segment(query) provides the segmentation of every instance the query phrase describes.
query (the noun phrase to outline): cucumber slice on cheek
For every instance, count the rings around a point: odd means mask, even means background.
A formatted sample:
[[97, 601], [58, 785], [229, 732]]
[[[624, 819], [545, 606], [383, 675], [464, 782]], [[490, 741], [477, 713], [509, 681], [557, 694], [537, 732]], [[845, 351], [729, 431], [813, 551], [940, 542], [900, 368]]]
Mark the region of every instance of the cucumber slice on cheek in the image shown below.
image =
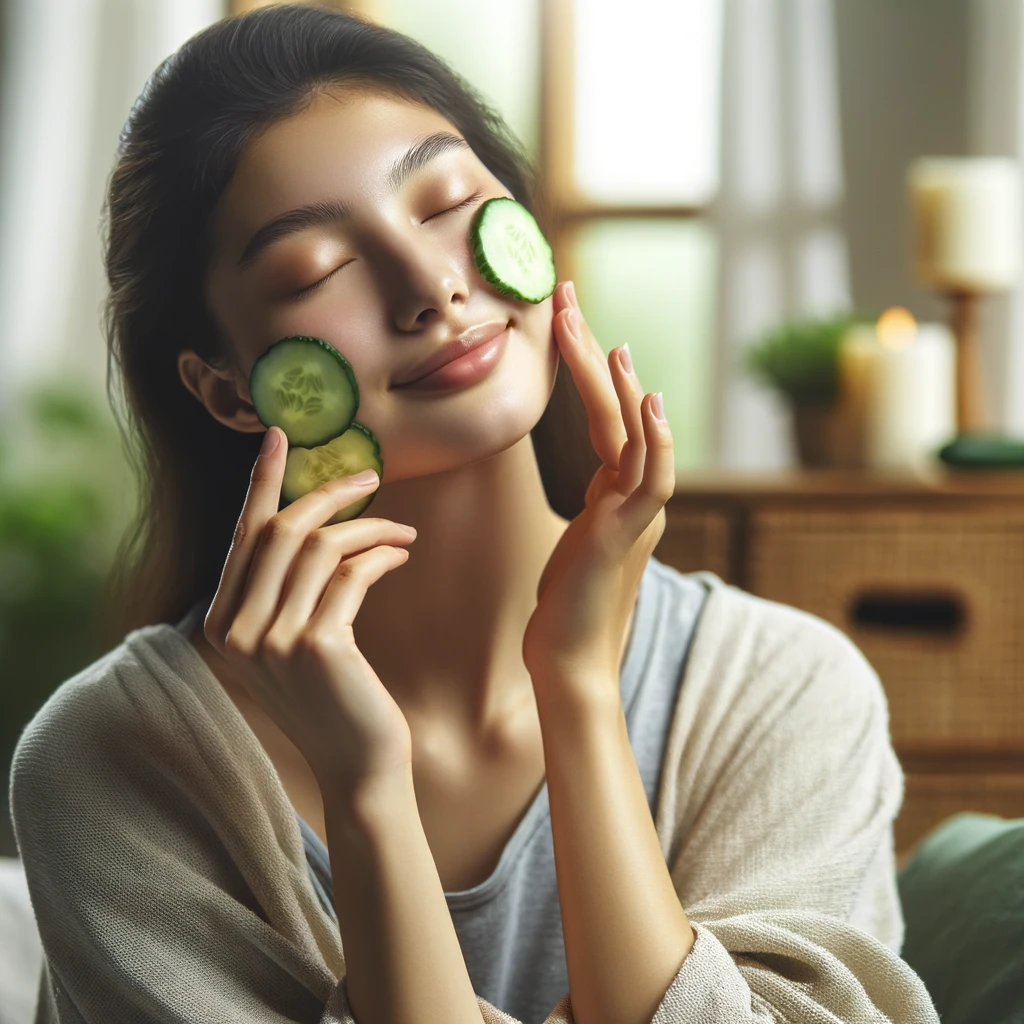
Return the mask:
[[359, 391], [350, 365], [338, 351], [321, 339], [297, 335], [279, 340], [255, 362], [250, 375], [250, 389], [257, 414], [266, 427], [279, 426], [286, 434], [290, 444], [314, 447], [325, 443], [347, 430], [359, 405]]
[[[286, 434], [289, 446], [281, 494], [284, 507], [333, 478], [351, 475], [370, 468], [383, 478], [383, 462], [378, 441], [371, 431], [353, 420], [359, 404], [359, 392], [351, 366], [335, 348], [322, 339], [298, 335], [279, 340], [256, 361], [250, 375], [250, 391], [258, 418], [268, 427], [278, 425]], [[376, 494], [376, 490], [336, 513], [328, 524], [355, 518], [369, 506]]]

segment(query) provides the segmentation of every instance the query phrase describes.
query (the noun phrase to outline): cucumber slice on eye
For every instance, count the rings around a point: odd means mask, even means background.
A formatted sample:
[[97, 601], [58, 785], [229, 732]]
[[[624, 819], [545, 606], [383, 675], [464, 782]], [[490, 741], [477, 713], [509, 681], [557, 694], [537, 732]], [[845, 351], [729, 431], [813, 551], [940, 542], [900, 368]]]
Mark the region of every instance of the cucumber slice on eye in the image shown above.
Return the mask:
[[296, 335], [280, 339], [257, 359], [251, 371], [249, 385], [254, 407], [261, 422], [268, 427], [276, 425], [284, 431], [290, 444], [311, 448], [321, 445], [349, 430], [359, 404], [359, 390], [350, 365], [338, 351], [322, 339]]
[[[383, 463], [378, 442], [372, 432], [354, 421], [345, 432], [322, 445], [311, 448], [297, 446], [289, 448], [281, 490], [281, 494], [284, 504], [288, 504], [333, 478], [351, 475], [369, 468], [375, 470], [383, 478]], [[379, 489], [375, 490], [337, 512], [325, 525], [337, 523], [356, 518], [370, 505]]]
[[552, 294], [557, 282], [553, 253], [551, 247], [530, 211], [518, 201], [505, 197], [498, 197], [487, 201], [480, 207], [471, 224], [470, 235], [474, 258], [482, 276], [501, 292], [532, 303], [539, 303]]

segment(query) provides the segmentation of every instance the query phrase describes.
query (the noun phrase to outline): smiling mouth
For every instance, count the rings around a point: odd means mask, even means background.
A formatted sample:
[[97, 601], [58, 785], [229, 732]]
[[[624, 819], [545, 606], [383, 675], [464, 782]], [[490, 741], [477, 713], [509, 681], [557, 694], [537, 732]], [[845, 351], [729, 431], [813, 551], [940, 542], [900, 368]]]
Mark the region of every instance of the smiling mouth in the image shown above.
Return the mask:
[[403, 388], [415, 384], [436, 371], [484, 346], [509, 329], [512, 325], [512, 319], [503, 324], [499, 321], [491, 321], [470, 329], [457, 339], [442, 346], [426, 360], [410, 379], [392, 384], [392, 388]]
[[436, 393], [458, 391], [478, 383], [491, 375], [501, 360], [506, 349], [511, 328], [506, 327], [491, 338], [482, 341], [455, 358], [435, 368], [430, 372], [396, 389], [405, 391]]

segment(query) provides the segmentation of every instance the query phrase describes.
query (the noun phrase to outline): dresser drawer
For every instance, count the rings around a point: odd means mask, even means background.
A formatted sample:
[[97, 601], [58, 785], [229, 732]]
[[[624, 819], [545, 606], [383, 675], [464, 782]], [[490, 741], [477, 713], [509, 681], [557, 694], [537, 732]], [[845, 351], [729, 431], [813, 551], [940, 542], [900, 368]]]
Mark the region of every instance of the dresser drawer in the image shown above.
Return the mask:
[[714, 573], [727, 582], [733, 582], [735, 576], [732, 520], [727, 512], [715, 510], [686, 510], [669, 503], [666, 507], [666, 524], [664, 533], [653, 554], [658, 560], [684, 573], [706, 570]]
[[1024, 818], [1024, 773], [980, 772], [935, 772], [919, 773], [906, 770], [904, 802], [895, 824], [896, 853], [899, 868], [911, 851], [915, 843], [946, 818], [961, 811], [969, 811], [994, 814], [1007, 819]]
[[841, 628], [860, 648], [878, 672], [888, 696], [893, 742], [899, 752], [1024, 752], [1024, 513], [972, 511], [970, 515], [901, 508], [852, 508], [848, 509], [762, 508], [750, 511], [744, 585], [753, 593], [812, 612]]

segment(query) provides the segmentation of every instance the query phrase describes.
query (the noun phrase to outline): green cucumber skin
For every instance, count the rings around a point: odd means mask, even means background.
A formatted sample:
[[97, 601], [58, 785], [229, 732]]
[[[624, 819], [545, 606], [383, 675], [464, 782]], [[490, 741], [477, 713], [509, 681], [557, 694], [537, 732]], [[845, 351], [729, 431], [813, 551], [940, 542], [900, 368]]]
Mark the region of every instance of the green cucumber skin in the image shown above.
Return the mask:
[[[489, 262], [485, 252], [480, 228], [488, 210], [496, 203], [515, 203], [537, 223], [528, 210], [517, 201], [504, 197], [496, 197], [484, 203], [477, 211], [471, 223], [470, 235], [474, 260], [482, 276], [498, 290], [515, 298], [538, 305], [552, 294], [557, 283], [557, 275], [555, 275], [555, 282], [547, 292], [539, 297], [527, 295], [500, 277]], [[538, 232], [546, 247], [553, 263], [553, 251], [538, 225]]]
[[[383, 480], [384, 464], [378, 439], [367, 427], [354, 420], [360, 403], [360, 391], [351, 366], [340, 352], [323, 339], [304, 335], [290, 335], [281, 339], [269, 348], [256, 360], [250, 373], [250, 388], [257, 417], [265, 427], [278, 426], [287, 436], [289, 454], [300, 447], [309, 450], [328, 444], [353, 430], [363, 435], [367, 440], [371, 449], [366, 465], [359, 466], [353, 472], [372, 467]], [[263, 390], [259, 384], [253, 390], [252, 380], [258, 378], [257, 369], [261, 361], [285, 342], [298, 342], [315, 344], [329, 354], [341, 368], [351, 390], [352, 408], [351, 419], [336, 432], [309, 443], [297, 444], [288, 434], [287, 427], [267, 416], [265, 408], [261, 414], [257, 396]], [[325, 525], [335, 524], [357, 518], [371, 505], [379, 489], [337, 511]], [[291, 504], [303, 495], [288, 499], [283, 487], [279, 499], [279, 510]]]
[[[384, 461], [381, 455], [379, 441], [370, 429], [353, 420], [348, 429], [354, 429], [366, 435], [372, 446], [372, 463], [362, 468], [372, 468], [378, 473], [381, 483], [373, 492], [345, 507], [339, 510], [323, 525], [331, 525], [356, 518], [362, 514], [374, 500], [383, 482], [384, 470]], [[282, 493], [280, 509], [286, 507], [298, 498], [287, 500]], [[305, 446], [288, 446], [292, 448]]]
[[[305, 335], [290, 335], [278, 340], [257, 359], [250, 372], [250, 394], [252, 390], [251, 382], [259, 364], [280, 344], [285, 342], [300, 341], [315, 344], [336, 359], [348, 378], [353, 398], [353, 418], [340, 429], [301, 446], [311, 448], [324, 444], [343, 433], [351, 426], [360, 402], [359, 388], [351, 365], [340, 352], [323, 339]], [[278, 426], [287, 434], [287, 428], [270, 417], [265, 418], [254, 399], [254, 408], [260, 421], [265, 427]], [[289, 436], [289, 444], [293, 443]]]

